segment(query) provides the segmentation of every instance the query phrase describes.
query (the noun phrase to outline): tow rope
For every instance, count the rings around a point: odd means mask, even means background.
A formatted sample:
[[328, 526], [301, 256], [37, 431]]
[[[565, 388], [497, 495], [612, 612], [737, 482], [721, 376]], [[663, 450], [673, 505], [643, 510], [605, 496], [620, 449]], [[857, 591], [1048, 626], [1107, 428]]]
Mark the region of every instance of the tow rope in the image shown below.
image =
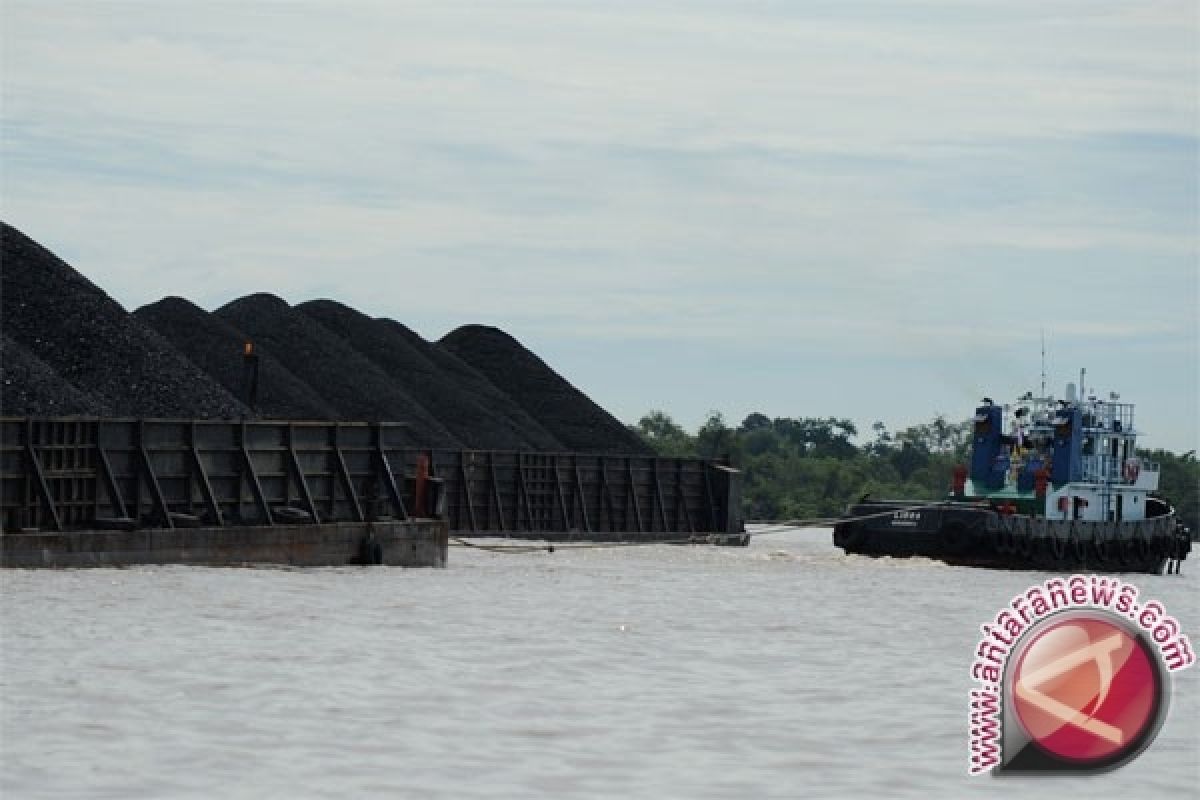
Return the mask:
[[[526, 554], [538, 552], [554, 553], [559, 550], [584, 550], [663, 545], [710, 544], [730, 534], [713, 533], [709, 534], [694, 534], [684, 538], [656, 540], [612, 542], [580, 542], [549, 544], [495, 544], [472, 541], [459, 537], [451, 537], [449, 545], [505, 554]], [[744, 535], [750, 538], [787, 532], [802, 528], [826, 528], [841, 523], [852, 523], [890, 516], [896, 512], [891, 510], [853, 517], [822, 517], [767, 521], [755, 520], [748, 523], [765, 527], [760, 529], [732, 535]], [[905, 506], [905, 511], [916, 511], [936, 508], [948, 505], [948, 501], [937, 501], [925, 505]]]

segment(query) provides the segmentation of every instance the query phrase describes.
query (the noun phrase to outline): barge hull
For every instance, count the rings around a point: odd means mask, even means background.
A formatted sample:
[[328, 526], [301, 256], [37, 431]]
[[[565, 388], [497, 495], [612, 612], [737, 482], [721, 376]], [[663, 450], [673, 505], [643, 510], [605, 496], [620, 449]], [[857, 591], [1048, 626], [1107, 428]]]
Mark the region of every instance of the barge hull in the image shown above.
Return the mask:
[[146, 528], [126, 531], [90, 530], [84, 531], [11, 533], [0, 537], [0, 566], [7, 568], [73, 568], [171, 564], [221, 567], [259, 565], [314, 567], [374, 564], [410, 567], [446, 567], [449, 532], [443, 520], [380, 521], [376, 522], [179, 528]]
[[404, 424], [314, 421], [45, 418], [0, 418], [0, 536], [19, 536], [31, 531], [65, 533], [126, 527], [132, 529], [259, 527], [438, 518], [457, 536], [492, 536], [559, 541], [693, 541], [722, 544], [747, 543], [741, 512], [741, 473], [719, 460], [631, 455], [424, 449], [413, 444], [414, 434]]

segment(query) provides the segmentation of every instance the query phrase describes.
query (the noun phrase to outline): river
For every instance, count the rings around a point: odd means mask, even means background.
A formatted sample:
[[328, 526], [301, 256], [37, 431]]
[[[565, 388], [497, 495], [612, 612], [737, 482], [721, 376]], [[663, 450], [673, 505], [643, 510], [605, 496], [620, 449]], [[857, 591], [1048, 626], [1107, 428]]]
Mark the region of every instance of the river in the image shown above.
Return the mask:
[[[1171, 712], [1156, 742], [1133, 763], [1100, 777], [1050, 780], [966, 776], [968, 668], [980, 628], [1011, 596], [1048, 575], [951, 568], [934, 562], [845, 556], [831, 545], [829, 531], [813, 529], [756, 537], [749, 548], [650, 546], [511, 555], [453, 548], [447, 570], [159, 567], [2, 573], [0, 792], [4, 798], [543, 797], [731, 798], [818, 797], [1195, 797], [1200, 768], [1200, 667], [1176, 674]], [[1157, 597], [1200, 642], [1200, 609], [1193, 560], [1180, 576], [1130, 576], [1146, 597]]]

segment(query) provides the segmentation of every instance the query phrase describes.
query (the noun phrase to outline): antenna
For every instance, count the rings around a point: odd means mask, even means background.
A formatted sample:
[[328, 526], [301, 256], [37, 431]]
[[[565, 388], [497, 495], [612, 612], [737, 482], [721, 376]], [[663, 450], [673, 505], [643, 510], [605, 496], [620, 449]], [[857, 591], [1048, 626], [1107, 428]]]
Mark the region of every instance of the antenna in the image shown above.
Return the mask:
[[1040, 397], [1045, 398], [1046, 396], [1046, 371], [1045, 348], [1045, 332], [1043, 327], [1041, 334], [1041, 388]]

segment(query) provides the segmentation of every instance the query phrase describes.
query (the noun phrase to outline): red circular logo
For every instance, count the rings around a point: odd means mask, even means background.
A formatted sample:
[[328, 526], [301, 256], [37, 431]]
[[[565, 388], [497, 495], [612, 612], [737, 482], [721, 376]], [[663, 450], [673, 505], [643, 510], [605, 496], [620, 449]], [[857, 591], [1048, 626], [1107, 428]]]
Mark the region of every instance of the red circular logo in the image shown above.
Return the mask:
[[1143, 642], [1116, 622], [1099, 616], [1074, 616], [1034, 631], [1011, 676], [1012, 704], [1029, 739], [1049, 754], [1081, 765], [1120, 758], [1145, 742], [1147, 731], [1154, 726], [1162, 696], [1153, 661]]

